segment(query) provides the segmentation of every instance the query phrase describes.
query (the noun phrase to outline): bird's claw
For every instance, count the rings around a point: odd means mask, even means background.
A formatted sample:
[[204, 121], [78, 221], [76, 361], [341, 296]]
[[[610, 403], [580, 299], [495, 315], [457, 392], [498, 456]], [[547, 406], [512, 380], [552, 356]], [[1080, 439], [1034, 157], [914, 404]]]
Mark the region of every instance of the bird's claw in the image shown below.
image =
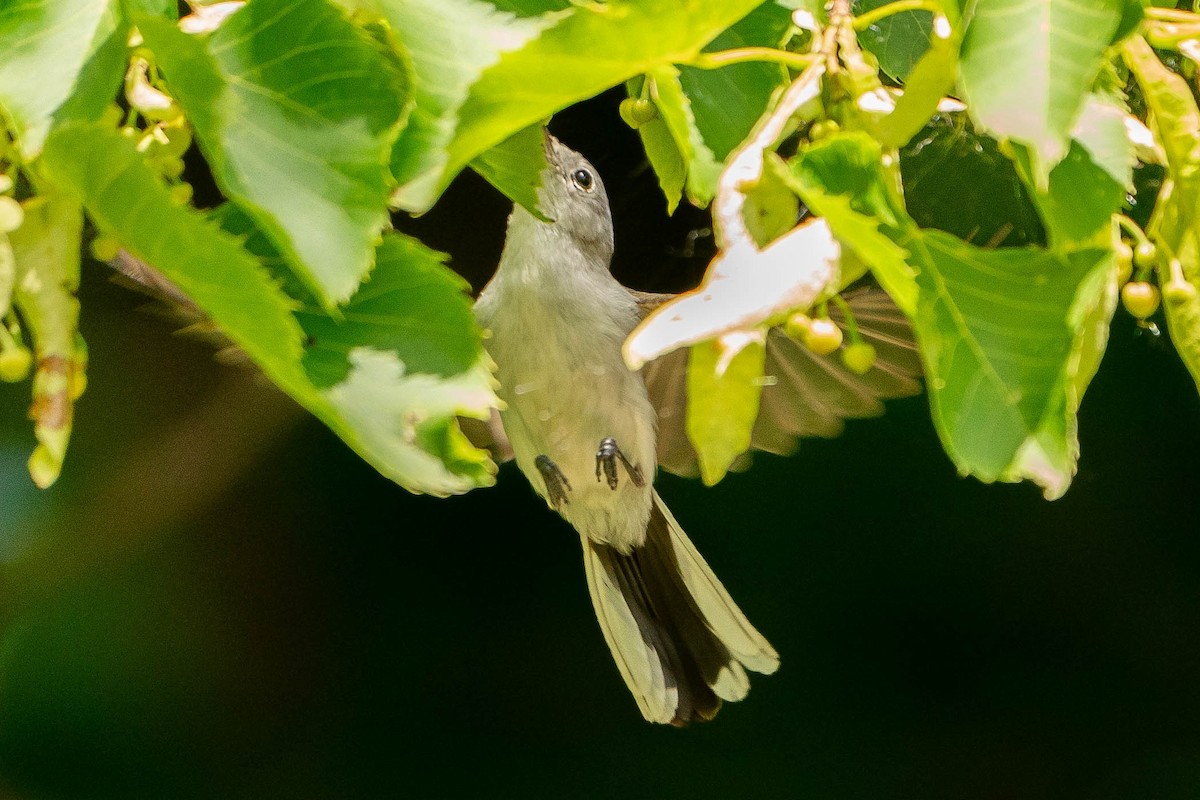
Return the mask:
[[608, 436], [600, 442], [596, 457], [596, 475], [597, 481], [601, 480], [602, 473], [611, 489], [615, 490], [618, 485], [618, 475], [617, 465], [619, 461], [625, 468], [635, 486], [642, 487], [645, 483], [641, 469], [631, 463], [619, 448], [614, 438]]
[[535, 465], [543, 479], [551, 506], [556, 509], [569, 502], [568, 492], [572, 489], [569, 481], [559, 467], [547, 455], [539, 455], [535, 460]]

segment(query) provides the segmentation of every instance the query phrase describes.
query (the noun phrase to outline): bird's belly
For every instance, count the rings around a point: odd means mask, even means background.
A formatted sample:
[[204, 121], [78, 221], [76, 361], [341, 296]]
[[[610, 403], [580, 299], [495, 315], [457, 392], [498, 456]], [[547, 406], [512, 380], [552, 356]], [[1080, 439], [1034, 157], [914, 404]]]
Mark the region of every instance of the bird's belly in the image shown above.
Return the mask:
[[[556, 508], [581, 534], [624, 550], [642, 544], [651, 507], [651, 489], [655, 468], [655, 419], [641, 376], [626, 369], [619, 360], [610, 367], [573, 363], [548, 364], [541, 359], [535, 364], [499, 365], [500, 395], [507, 406], [501, 416], [520, 468], [540, 495], [552, 502], [546, 482], [535, 461], [542, 455], [550, 458], [567, 483], [566, 500]], [[618, 458], [616, 465], [618, 488], [611, 488], [602, 469], [597, 479], [597, 452], [603, 439], [612, 437], [623, 454], [641, 473], [641, 487]]]

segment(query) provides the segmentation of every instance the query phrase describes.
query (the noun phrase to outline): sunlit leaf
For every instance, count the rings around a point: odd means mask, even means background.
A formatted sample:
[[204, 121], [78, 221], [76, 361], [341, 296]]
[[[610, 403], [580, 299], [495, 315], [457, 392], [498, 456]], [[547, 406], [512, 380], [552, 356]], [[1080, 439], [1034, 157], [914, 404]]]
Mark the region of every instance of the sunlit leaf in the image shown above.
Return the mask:
[[496, 64], [483, 72], [461, 109], [459, 130], [449, 149], [450, 160], [439, 184], [444, 187], [459, 170], [482, 152], [524, 128], [577, 101], [589, 98], [608, 88], [664, 64], [688, 62], [715, 37], [759, 5], [761, 0], [733, 0], [723, 3], [669, 0], [614, 0], [604, 3], [581, 3], [522, 48], [505, 53]]
[[893, 111], [879, 122], [880, 141], [887, 147], [901, 147], [908, 143], [928, 122], [945, 96], [954, 88], [957, 71], [960, 37], [953, 33], [944, 37], [931, 34], [928, 48], [909, 72], [904, 82], [904, 90]]
[[[706, 206], [715, 193], [718, 178], [723, 165], [704, 140], [697, 126], [690, 98], [683, 90], [679, 69], [668, 63], [651, 69], [645, 77], [650, 83], [650, 95], [658, 109], [660, 125], [654, 125], [657, 120], [639, 129], [649, 154], [652, 145], [646, 140], [662, 130], [666, 131], [680, 157], [685, 187], [690, 200], [698, 206]], [[660, 182], [669, 187], [672, 183], [660, 173]], [[675, 166], [668, 159], [666, 168], [671, 169]], [[668, 194], [669, 208], [673, 208]]]
[[1111, 252], [1099, 248], [1062, 253], [1033, 249], [982, 250], [938, 231], [926, 231], [906, 244], [918, 260], [919, 303], [915, 323], [926, 372], [933, 418], [945, 449], [962, 473], [974, 475], [985, 482], [1029, 478], [1042, 485], [1049, 497], [1060, 496], [1074, 471], [1073, 414], [1081, 391], [1076, 382], [1088, 320], [1102, 296], [1112, 265]]
[[541, 184], [543, 171], [547, 165], [544, 129], [540, 124], [526, 128], [477, 157], [471, 164], [472, 168], [506, 196], [540, 218], [544, 218], [544, 214], [539, 208], [537, 191]]
[[[322, 338], [313, 345], [330, 348], [312, 369], [319, 378], [336, 382], [326, 388], [316, 385], [305, 366], [304, 345], [311, 332], [303, 329], [294, 314], [297, 303], [285, 295], [257, 258], [241, 246], [245, 231], [235, 238], [194, 211], [171, 204], [166, 188], [125, 138], [101, 126], [73, 124], [57, 130], [48, 141], [43, 161], [54, 182], [79, 197], [98, 226], [178, 286], [271, 380], [328, 425], [383, 474], [411, 491], [438, 494], [458, 493], [491, 481], [491, 464], [484, 453], [469, 446], [456, 427], [455, 416], [486, 417], [495, 401], [477, 330], [461, 321], [467, 303], [460, 279], [430, 272], [443, 270], [438, 257], [406, 240], [390, 240], [381, 247], [380, 268], [346, 308], [356, 314], [339, 325], [320, 322], [314, 308], [305, 320]], [[437, 373], [464, 365], [468, 368], [449, 377]], [[405, 335], [420, 330], [418, 338]]]
[[[392, 170], [400, 186], [392, 200], [400, 207], [417, 213], [428, 209], [441, 193], [449, 157], [446, 150], [456, 133], [460, 111], [470, 89], [485, 69], [495, 64], [504, 53], [519, 49], [558, 17], [519, 18], [480, 0], [359, 0], [389, 21], [393, 33], [403, 45], [413, 64], [415, 109], [393, 149]], [[510, 129], [465, 159], [470, 160], [548, 115], [549, 111]]]
[[350, 371], [345, 380], [325, 390], [323, 395], [337, 415], [337, 429], [353, 431], [355, 449], [384, 475], [411, 491], [439, 495], [457, 494], [494, 483], [495, 467], [486, 452], [473, 447], [459, 428], [456, 416], [486, 418], [487, 410], [497, 404], [490, 370], [482, 359], [469, 371], [448, 379], [412, 372], [394, 352], [358, 346], [349, 352]]
[[758, 414], [766, 352], [764, 332], [756, 336], [738, 335], [695, 345], [690, 349], [687, 378], [687, 435], [697, 453], [702, 480], [708, 485], [713, 485], [721, 480], [735, 460], [750, 448], [753, 428]]
[[1069, 149], [1069, 137], [1101, 65], [1104, 51], [1117, 30], [1125, 10], [1125, 0], [991, 0], [978, 4], [966, 30], [960, 60], [961, 82], [973, 116], [983, 128], [1002, 138], [1011, 138], [1033, 148], [1033, 169], [1039, 184]]
[[346, 301], [370, 269], [379, 233], [388, 222], [387, 203], [390, 179], [384, 162], [396, 135], [405, 103], [405, 82], [375, 44], [323, 0], [255, 0], [230, 17], [209, 37], [191, 37], [163, 20], [145, 19], [140, 27], [179, 102], [195, 128], [198, 141], [224, 194], [242, 206], [274, 241], [291, 266], [326, 306]]
[[[889, 15], [861, 32], [859, 37], [863, 46], [875, 55], [883, 72], [896, 81], [903, 83], [908, 81], [910, 74], [929, 48], [933, 24], [932, 13], [922, 10], [911, 10]], [[894, 0], [854, 0], [852, 7], [855, 14], [862, 14], [888, 4]]]
[[1136, 162], [1135, 143], [1130, 140], [1127, 124], [1129, 112], [1127, 105], [1121, 98], [1091, 93], [1087, 99], [1078, 121], [1072, 131], [1072, 138], [1087, 151], [1092, 162], [1103, 169], [1123, 188], [1133, 188], [1133, 169]]
[[481, 359], [482, 350], [469, 293], [469, 284], [445, 265], [447, 255], [428, 249], [415, 239], [399, 234], [388, 234], [379, 248], [375, 271], [336, 318], [326, 315], [318, 308], [304, 308], [296, 313], [309, 342], [304, 362], [311, 378], [321, 388], [343, 381], [350, 368], [349, 354], [358, 347], [396, 354], [407, 373], [421, 373], [446, 378], [471, 371]]
[[12, 124], [21, 149], [28, 159], [39, 153], [55, 113], [71, 95], [86, 63], [119, 27], [119, 4], [114, 0], [23, 0], [0, 4], [0, 94], [0, 109]]
[[882, 166], [882, 151], [878, 142], [861, 132], [837, 135], [813, 144], [792, 160], [792, 167], [797, 191], [810, 209], [825, 220], [844, 247], [852, 250], [873, 271], [880, 283], [902, 310], [911, 315], [916, 310], [917, 290], [913, 271], [906, 260], [906, 251], [894, 241], [915, 225], [890, 187]]
[[755, 186], [746, 188], [746, 201], [742, 210], [743, 219], [754, 240], [760, 247], [764, 247], [795, 227], [799, 212], [799, 202], [790, 184], [787, 165], [775, 153], [768, 153], [764, 160], [763, 174]]
[[[688, 175], [688, 164], [673, 135], [664, 115], [660, 112], [656, 118], [641, 125], [638, 129], [638, 133], [650, 164], [657, 176], [660, 188], [666, 200], [668, 214], [673, 214], [681, 199]], [[642, 78], [630, 82], [635, 87], [641, 87]], [[630, 96], [638, 96], [641, 88], [633, 88]]]
[[171, 204], [166, 186], [148, 168], [129, 140], [100, 125], [70, 124], [57, 131], [48, 142], [42, 162], [56, 184], [79, 197], [94, 222], [139, 258], [159, 269], [212, 318], [228, 337], [255, 361], [272, 380], [293, 394], [303, 393], [307, 380], [299, 364], [304, 336], [292, 313], [293, 304], [235, 238], [223, 233], [196, 212]]

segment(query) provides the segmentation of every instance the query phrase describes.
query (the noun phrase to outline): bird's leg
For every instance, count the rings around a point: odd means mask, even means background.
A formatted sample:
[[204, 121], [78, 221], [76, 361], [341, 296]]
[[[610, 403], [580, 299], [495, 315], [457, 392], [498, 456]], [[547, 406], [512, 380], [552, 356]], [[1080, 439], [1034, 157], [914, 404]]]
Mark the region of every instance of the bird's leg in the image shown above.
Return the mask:
[[596, 457], [596, 479], [600, 481], [602, 470], [611, 489], [615, 490], [618, 485], [617, 464], [618, 460], [625, 468], [635, 486], [642, 487], [645, 483], [641, 469], [631, 463], [619, 448], [614, 438], [608, 436], [600, 442]]
[[566, 493], [572, 488], [564, 473], [549, 457], [543, 454], [538, 456], [535, 460], [535, 465], [542, 477], [548, 494], [551, 506], [556, 509], [570, 501]]

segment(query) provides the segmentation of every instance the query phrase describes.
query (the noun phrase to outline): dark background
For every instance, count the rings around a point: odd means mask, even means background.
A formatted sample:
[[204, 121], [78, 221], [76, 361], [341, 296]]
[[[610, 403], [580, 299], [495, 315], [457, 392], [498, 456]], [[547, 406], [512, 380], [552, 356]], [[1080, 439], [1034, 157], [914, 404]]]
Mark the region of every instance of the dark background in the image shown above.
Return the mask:
[[[82, 325], [93, 361], [63, 479], [47, 493], [34, 490], [23, 467], [33, 441], [23, 417], [29, 385], [0, 385], [0, 785], [8, 798], [741, 797], [892, 798], [1195, 798], [1200, 789], [1200, 398], [1169, 344], [1118, 312], [1107, 356], [1080, 412], [1081, 470], [1065, 499], [1047, 504], [1033, 486], [986, 485], [957, 477], [933, 430], [924, 397], [892, 403], [885, 418], [851, 423], [839, 440], [806, 442], [792, 458], [766, 457], [712, 489], [664, 474], [659, 490], [741, 606], [780, 651], [783, 666], [711, 723], [679, 731], [645, 724], [612, 663], [590, 608], [575, 534], [539, 501], [514, 467], [503, 468], [498, 487], [447, 500], [414, 497], [378, 476], [326, 430], [244, 372], [215, 363], [208, 345], [171, 334], [170, 322], [138, 311], [146, 300], [108, 282], [105, 267], [85, 264]], [[555, 121], [562, 138], [591, 157], [607, 181], [615, 210], [619, 277], [642, 289], [685, 288], [704, 264], [708, 239], [687, 259], [687, 233], [706, 224], [698, 211], [663, 219], [661, 196], [609, 94]], [[1040, 236], [1016, 189], [984, 183], [989, 154], [946, 124], [909, 151], [905, 165], [914, 215], [986, 241], [1007, 221], [1015, 244]], [[499, 256], [507, 204], [474, 176], [465, 176], [431, 215], [402, 225], [443, 250], [479, 285]]]

